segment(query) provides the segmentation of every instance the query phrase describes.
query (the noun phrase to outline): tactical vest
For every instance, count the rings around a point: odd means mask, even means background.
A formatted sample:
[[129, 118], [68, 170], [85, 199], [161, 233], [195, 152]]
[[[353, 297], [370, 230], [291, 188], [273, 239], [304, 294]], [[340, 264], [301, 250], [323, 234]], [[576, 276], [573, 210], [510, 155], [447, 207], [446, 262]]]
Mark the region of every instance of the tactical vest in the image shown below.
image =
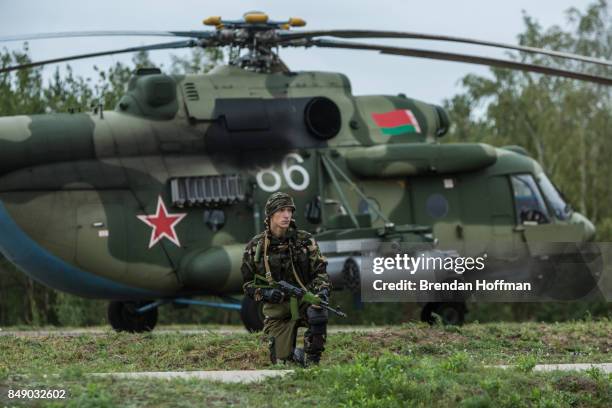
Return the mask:
[[[311, 281], [312, 271], [310, 271], [310, 255], [309, 246], [311, 245], [310, 234], [303, 231], [297, 230], [293, 235], [283, 240], [270, 236], [267, 250], [265, 247], [265, 234], [262, 234], [258, 241], [255, 252], [254, 261], [258, 274], [266, 277], [268, 281], [271, 279], [276, 282], [284, 280], [298, 286], [307, 286]], [[269, 275], [266, 266], [266, 260], [264, 257], [267, 252], [267, 261], [269, 269]]]

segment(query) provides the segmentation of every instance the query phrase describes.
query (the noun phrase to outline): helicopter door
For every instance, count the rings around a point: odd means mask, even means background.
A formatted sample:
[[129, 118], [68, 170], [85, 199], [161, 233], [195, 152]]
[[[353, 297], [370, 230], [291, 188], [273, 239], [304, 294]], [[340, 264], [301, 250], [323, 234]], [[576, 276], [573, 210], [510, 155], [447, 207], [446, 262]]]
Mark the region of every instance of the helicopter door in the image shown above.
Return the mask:
[[499, 260], [514, 261], [517, 257], [517, 244], [522, 240], [517, 234], [515, 222], [515, 212], [513, 202], [513, 191], [511, 187], [510, 182], [506, 176], [495, 176], [488, 179], [488, 204], [491, 229], [492, 235], [490, 241], [486, 244], [487, 252]]

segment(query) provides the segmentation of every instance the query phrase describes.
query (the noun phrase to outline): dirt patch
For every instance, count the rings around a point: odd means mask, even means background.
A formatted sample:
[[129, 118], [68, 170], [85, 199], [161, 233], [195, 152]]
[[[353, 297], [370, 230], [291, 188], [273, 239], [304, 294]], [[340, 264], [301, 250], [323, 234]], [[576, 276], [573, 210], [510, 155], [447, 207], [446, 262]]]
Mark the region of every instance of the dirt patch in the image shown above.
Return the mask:
[[462, 334], [445, 330], [441, 328], [407, 328], [405, 329], [391, 329], [387, 331], [376, 332], [372, 332], [361, 335], [361, 340], [368, 342], [377, 342], [378, 344], [390, 346], [399, 340], [403, 342], [420, 345], [427, 344], [433, 344], [440, 345], [446, 342], [463, 342], [468, 338]]
[[574, 393], [581, 392], [595, 394], [598, 390], [597, 383], [593, 379], [583, 376], [569, 375], [561, 378], [555, 382], [556, 388], [560, 390]]
[[590, 336], [583, 334], [549, 333], [542, 336], [541, 340], [547, 347], [558, 350], [570, 351], [583, 349], [587, 347], [594, 349], [603, 354], [606, 354], [612, 351], [612, 340], [604, 337]]

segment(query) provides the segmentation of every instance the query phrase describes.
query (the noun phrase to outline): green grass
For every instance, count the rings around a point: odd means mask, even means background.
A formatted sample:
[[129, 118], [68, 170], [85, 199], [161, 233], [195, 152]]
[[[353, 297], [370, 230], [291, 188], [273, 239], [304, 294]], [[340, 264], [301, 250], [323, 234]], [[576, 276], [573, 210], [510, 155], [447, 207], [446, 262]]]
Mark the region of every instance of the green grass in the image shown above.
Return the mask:
[[[226, 335], [211, 333], [199, 335], [167, 334], [89, 334], [72, 337], [26, 337], [0, 336], [0, 407], [10, 402], [6, 398], [8, 389], [65, 389], [69, 392], [68, 406], [224, 406], [232, 404], [255, 406], [464, 406], [468, 407], [505, 406], [612, 406], [612, 382], [610, 376], [599, 371], [540, 373], [531, 371], [536, 363], [610, 362], [612, 323], [608, 320], [551, 324], [529, 323], [471, 324], [459, 328], [408, 324], [375, 332], [335, 333], [330, 336], [321, 367], [297, 371], [289, 377], [269, 379], [262, 383], [235, 385], [193, 380], [120, 380], [87, 376], [93, 372], [172, 371], [269, 368], [265, 338], [260, 334], [239, 333]], [[24, 406], [57, 404], [61, 402], [22, 400]], [[513, 364], [515, 368], [504, 370], [484, 367], [493, 364]]]

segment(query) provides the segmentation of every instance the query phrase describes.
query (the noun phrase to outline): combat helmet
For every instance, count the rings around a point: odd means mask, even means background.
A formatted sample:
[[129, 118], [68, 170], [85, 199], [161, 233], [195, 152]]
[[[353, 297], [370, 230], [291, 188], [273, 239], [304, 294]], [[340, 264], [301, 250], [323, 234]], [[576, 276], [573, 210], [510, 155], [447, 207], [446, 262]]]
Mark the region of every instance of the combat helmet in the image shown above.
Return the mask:
[[292, 197], [288, 194], [281, 192], [274, 192], [268, 199], [265, 206], [265, 215], [267, 220], [277, 211], [284, 207], [290, 207], [295, 211], [296, 208]]

